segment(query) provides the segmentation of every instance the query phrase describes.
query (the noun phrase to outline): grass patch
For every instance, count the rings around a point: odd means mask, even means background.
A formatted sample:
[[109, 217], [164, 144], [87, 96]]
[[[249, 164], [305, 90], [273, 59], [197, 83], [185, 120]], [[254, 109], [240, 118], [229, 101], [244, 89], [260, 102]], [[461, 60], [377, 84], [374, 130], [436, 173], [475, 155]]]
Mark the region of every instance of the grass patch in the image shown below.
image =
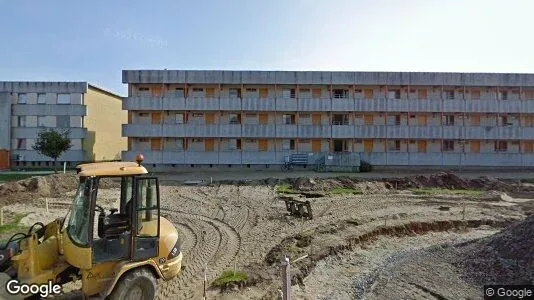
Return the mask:
[[248, 280], [248, 275], [243, 272], [239, 271], [225, 270], [217, 279], [216, 278], [212, 284], [213, 286], [223, 288], [227, 287], [230, 284], [235, 284], [239, 285], [247, 280]]
[[524, 178], [526, 179], [521, 179], [520, 182], [523, 183], [527, 183], [534, 184], [534, 178]]
[[0, 183], [3, 183], [11, 181], [16, 181], [25, 179], [38, 175], [32, 174], [1, 174], [0, 172]]
[[420, 188], [416, 189], [411, 189], [410, 191], [417, 195], [437, 196], [438, 195], [459, 195], [475, 197], [483, 195], [483, 191], [478, 190], [460, 189], [454, 189], [434, 188]]
[[277, 190], [278, 193], [289, 194], [299, 194], [299, 192], [295, 191], [290, 184], [281, 184], [283, 185], [278, 185], [276, 190]]
[[362, 190], [358, 188], [334, 188], [330, 190], [329, 193], [335, 195], [354, 194], [363, 194]]
[[28, 228], [24, 226], [20, 226], [19, 224], [22, 218], [23, 218], [27, 215], [25, 214], [16, 214], [11, 222], [3, 225], [0, 225], [0, 234], [14, 233], [23, 230], [27, 229]]

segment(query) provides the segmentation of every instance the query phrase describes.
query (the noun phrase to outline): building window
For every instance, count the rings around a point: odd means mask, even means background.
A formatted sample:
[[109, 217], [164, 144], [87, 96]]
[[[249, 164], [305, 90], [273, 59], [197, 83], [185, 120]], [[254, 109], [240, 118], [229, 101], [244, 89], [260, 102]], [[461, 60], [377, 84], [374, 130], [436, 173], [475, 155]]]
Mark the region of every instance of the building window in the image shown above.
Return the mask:
[[18, 95], [18, 99], [17, 103], [20, 104], [27, 104], [28, 96], [27, 94], [23, 93], [22, 93]]
[[427, 94], [427, 89], [418, 89], [418, 99], [422, 99], [424, 100], [428, 98]]
[[401, 141], [399, 140], [388, 140], [388, 151], [400, 151], [401, 145]]
[[238, 124], [242, 123], [240, 121], [240, 115], [238, 114], [229, 114], [229, 123], [232, 124]]
[[454, 117], [454, 115], [447, 115], [443, 117], [445, 118], [444, 125], [450, 126], [453, 126], [455, 122]]
[[139, 91], [143, 91], [146, 92], [151, 90], [147, 87], [139, 87], [138, 89]]
[[332, 125], [349, 125], [349, 115], [343, 114], [334, 114], [332, 117]]
[[70, 94], [58, 94], [57, 97], [57, 104], [70, 104]]
[[374, 91], [371, 89], [364, 89], [364, 98], [368, 100], [372, 100], [374, 97]]
[[344, 98], [348, 98], [348, 90], [340, 89], [335, 89], [331, 92], [333, 92], [333, 98], [337, 99]]
[[46, 94], [42, 93], [39, 93], [37, 96], [37, 104], [46, 104]]
[[283, 89], [282, 92], [282, 98], [287, 99], [292, 99], [296, 98], [296, 94], [295, 89]]
[[494, 148], [495, 152], [506, 152], [508, 149], [508, 145], [507, 141], [495, 141], [494, 144]]
[[302, 118], [306, 119], [311, 117], [311, 115], [309, 114], [300, 114], [300, 118]]
[[398, 89], [394, 89], [396, 90], [389, 90], [388, 93], [388, 99], [393, 99], [397, 100], [401, 99], [401, 91]]
[[46, 116], [37, 116], [37, 126], [40, 127], [45, 127], [46, 123]]
[[184, 89], [185, 88], [175, 88], [174, 93], [175, 96], [178, 97], [183, 97], [185, 96]]
[[228, 142], [228, 150], [241, 150], [241, 139], [229, 139]]
[[235, 88], [230, 88], [229, 91], [229, 98], [241, 98], [241, 89]]
[[26, 149], [26, 139], [17, 139], [17, 149], [22, 149], [22, 150]]
[[475, 90], [471, 91], [471, 99], [474, 100], [479, 100], [481, 96], [481, 91], [479, 90]]
[[137, 140], [141, 143], [148, 143], [149, 141], [149, 139], [147, 138], [140, 138]]
[[184, 149], [184, 139], [180, 138], [177, 138], [176, 141], [176, 150], [181, 151], [185, 150]]
[[507, 100], [509, 99], [508, 95], [508, 91], [499, 91], [499, 99], [502, 100]]
[[18, 126], [19, 127], [26, 127], [26, 116], [18, 116], [17, 120]]
[[454, 141], [452, 140], [444, 140], [443, 143], [443, 150], [441, 151], [454, 151]]
[[191, 96], [194, 98], [201, 98], [205, 96], [204, 91], [204, 89], [202, 88], [194, 88], [193, 87]]
[[66, 115], [68, 116], [56, 116], [56, 127], [62, 128], [66, 128], [70, 127], [70, 116]]
[[282, 140], [282, 150], [294, 150], [295, 148], [295, 140], [291, 139], [292, 140]]
[[295, 124], [295, 115], [291, 114], [285, 114], [282, 116], [283, 120], [283, 124], [290, 125]]
[[311, 89], [299, 89], [299, 98], [305, 99], [309, 99], [312, 98], [312, 94]]
[[175, 123], [178, 124], [184, 124], [184, 114], [182, 113], [176, 113], [175, 116]]
[[443, 98], [449, 100], [451, 100], [455, 98], [455, 94], [454, 90], [448, 90], [443, 92], [444, 94]]
[[322, 90], [319, 88], [315, 88], [313, 89], [312, 90], [312, 96], [314, 99], [318, 98], [317, 99], [322, 97]]
[[257, 91], [257, 89], [255, 88], [246, 88], [246, 92], [249, 93], [256, 93]]

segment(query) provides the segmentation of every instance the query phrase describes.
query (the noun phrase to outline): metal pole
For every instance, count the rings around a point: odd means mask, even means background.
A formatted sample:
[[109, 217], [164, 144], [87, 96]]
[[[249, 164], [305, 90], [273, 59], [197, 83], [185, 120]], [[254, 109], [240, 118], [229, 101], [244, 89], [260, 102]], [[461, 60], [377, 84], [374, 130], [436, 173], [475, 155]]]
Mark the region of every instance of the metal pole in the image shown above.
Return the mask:
[[66, 162], [64, 162], [63, 167], [63, 172], [65, 175], [66, 171]]
[[286, 257], [285, 258], [281, 263], [282, 277], [282, 286], [283, 300], [291, 300], [291, 283], [290, 266], [289, 259], [290, 258]]

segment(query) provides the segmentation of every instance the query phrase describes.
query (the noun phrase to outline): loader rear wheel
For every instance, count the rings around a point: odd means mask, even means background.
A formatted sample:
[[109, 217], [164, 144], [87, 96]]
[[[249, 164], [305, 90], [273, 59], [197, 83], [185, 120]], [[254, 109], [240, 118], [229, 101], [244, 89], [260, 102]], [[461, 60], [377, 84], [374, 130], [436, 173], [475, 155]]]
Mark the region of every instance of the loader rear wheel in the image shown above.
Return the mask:
[[146, 268], [140, 268], [129, 272], [123, 277], [120, 280], [115, 287], [109, 298], [110, 300], [128, 299], [151, 300], [155, 298], [157, 287], [157, 282], [155, 277], [151, 271]]

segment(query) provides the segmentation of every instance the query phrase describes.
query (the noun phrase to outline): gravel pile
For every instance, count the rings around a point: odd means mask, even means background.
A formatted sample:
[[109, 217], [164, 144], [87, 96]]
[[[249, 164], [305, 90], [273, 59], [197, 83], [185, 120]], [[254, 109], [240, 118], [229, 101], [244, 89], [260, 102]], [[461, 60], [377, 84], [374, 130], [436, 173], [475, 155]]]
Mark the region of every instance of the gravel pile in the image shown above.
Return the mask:
[[391, 295], [402, 299], [407, 298], [420, 298], [433, 297], [439, 299], [477, 299], [482, 297], [482, 286], [489, 284], [534, 284], [534, 215], [522, 221], [514, 224], [498, 233], [484, 238], [456, 244], [445, 243], [422, 250], [405, 253], [393, 256], [371, 276], [356, 279], [353, 286], [357, 294], [368, 299], [392, 299]]

